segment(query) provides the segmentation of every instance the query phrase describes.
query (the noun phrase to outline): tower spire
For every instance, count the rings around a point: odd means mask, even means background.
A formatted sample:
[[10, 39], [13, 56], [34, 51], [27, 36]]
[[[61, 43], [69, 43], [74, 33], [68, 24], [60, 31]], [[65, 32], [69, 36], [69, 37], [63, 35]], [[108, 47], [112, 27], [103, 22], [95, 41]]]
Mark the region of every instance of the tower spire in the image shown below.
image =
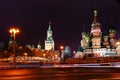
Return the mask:
[[48, 22], [49, 24], [49, 26], [47, 32], [47, 39], [45, 41], [45, 50], [54, 50], [54, 42], [52, 34], [51, 23], [52, 22]]
[[48, 31], [51, 31], [51, 22], [47, 22], [49, 23], [49, 26]]
[[96, 23], [97, 21], [97, 10], [94, 10], [94, 18], [93, 22]]

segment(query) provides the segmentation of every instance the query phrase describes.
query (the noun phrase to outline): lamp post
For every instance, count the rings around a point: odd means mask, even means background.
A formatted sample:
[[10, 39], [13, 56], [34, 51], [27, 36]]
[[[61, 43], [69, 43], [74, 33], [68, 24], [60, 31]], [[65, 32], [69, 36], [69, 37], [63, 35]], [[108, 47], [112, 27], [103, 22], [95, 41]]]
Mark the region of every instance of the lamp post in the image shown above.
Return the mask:
[[63, 58], [63, 52], [64, 46], [60, 46], [60, 59]]
[[9, 31], [12, 35], [13, 33], [13, 39], [14, 37], [13, 42], [13, 55], [14, 65], [16, 69], [16, 52], [15, 47], [16, 49], [16, 42], [15, 44], [16, 40], [16, 33], [19, 33], [20, 32], [18, 28], [13, 28], [15, 27], [11, 28], [10, 29]]
[[44, 59], [46, 56], [45, 52], [43, 55]]
[[24, 53], [24, 62], [26, 60], [28, 53]]

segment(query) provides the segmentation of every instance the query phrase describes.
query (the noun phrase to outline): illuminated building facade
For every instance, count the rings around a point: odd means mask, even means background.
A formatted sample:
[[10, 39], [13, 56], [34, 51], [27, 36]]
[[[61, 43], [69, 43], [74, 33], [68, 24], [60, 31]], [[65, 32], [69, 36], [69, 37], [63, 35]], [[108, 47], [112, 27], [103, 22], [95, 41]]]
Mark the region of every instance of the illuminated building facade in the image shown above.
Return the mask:
[[37, 50], [38, 48], [40, 51], [41, 48], [40, 41], [37, 46]]
[[54, 42], [52, 34], [51, 25], [50, 21], [49, 23], [49, 27], [47, 31], [47, 39], [45, 41], [45, 50], [54, 50]]
[[98, 21], [97, 15], [97, 11], [95, 9], [94, 12], [94, 18], [91, 26], [91, 30], [90, 33], [84, 32], [82, 34], [82, 38], [80, 44], [81, 42], [81, 46], [83, 50], [82, 53], [83, 57], [85, 55], [89, 56], [98, 57], [112, 56], [116, 56], [117, 55], [116, 51], [116, 47], [115, 46], [116, 41], [115, 34], [116, 36], [116, 31], [115, 27], [111, 26], [113, 27], [110, 27], [107, 34], [103, 35], [103, 42], [102, 40], [102, 36], [101, 25]]
[[101, 26], [99, 22], [97, 20], [97, 11], [95, 9], [94, 14], [94, 18], [93, 22], [91, 26], [92, 26], [91, 29], [91, 36], [92, 38], [91, 37], [92, 44], [92, 48], [100, 48], [101, 46]]

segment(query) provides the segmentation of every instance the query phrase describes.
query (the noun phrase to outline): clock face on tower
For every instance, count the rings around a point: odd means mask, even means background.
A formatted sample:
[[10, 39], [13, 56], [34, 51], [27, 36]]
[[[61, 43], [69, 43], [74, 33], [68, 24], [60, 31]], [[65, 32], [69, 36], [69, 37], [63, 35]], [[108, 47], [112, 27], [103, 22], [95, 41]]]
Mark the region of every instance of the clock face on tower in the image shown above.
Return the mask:
[[47, 33], [51, 34], [53, 32], [50, 31]]

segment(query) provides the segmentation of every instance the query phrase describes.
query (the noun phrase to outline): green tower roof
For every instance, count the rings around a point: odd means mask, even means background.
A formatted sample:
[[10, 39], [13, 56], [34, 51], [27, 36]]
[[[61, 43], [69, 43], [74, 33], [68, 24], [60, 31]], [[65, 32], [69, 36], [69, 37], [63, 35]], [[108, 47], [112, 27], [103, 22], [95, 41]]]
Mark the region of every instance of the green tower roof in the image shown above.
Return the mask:
[[108, 35], [104, 35], [104, 38], [108, 38], [109, 36]]
[[109, 29], [109, 33], [116, 33], [116, 30], [114, 29]]
[[49, 31], [53, 30], [51, 28], [51, 22], [49, 22], [49, 26], [48, 31]]
[[86, 32], [82, 32], [82, 35], [86, 35]]
[[90, 40], [90, 37], [88, 33], [85, 37], [86, 40]]
[[112, 25], [109, 29], [109, 33], [116, 33], [116, 28]]

